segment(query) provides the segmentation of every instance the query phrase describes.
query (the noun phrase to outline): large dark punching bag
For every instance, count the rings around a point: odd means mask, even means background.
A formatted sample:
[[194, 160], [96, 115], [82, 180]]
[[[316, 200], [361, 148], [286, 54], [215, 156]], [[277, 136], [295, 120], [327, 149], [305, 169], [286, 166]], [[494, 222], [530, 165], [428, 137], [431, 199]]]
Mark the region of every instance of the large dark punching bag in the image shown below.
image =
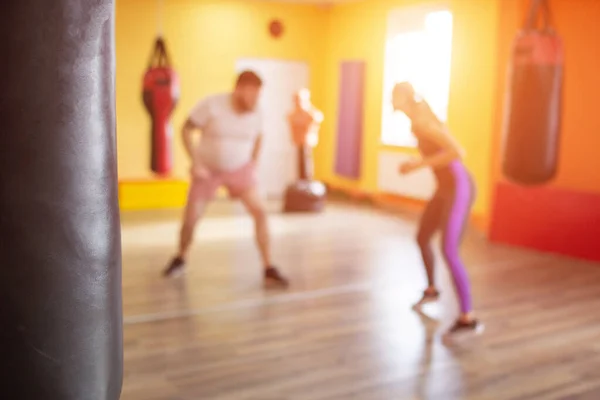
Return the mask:
[[164, 40], [160, 36], [156, 41], [149, 65], [143, 80], [143, 100], [151, 119], [151, 171], [160, 176], [168, 175], [171, 171], [173, 166], [172, 143], [173, 132], [170, 122], [170, 117], [178, 101], [180, 92], [178, 75], [171, 66]]
[[[555, 177], [557, 171], [560, 144], [562, 101], [563, 69], [564, 58], [562, 41], [557, 35], [551, 24], [549, 5], [547, 0], [532, 0], [529, 14], [522, 31], [518, 33], [513, 45], [506, 106], [505, 110], [504, 143], [502, 162], [502, 169], [505, 176], [516, 183], [524, 185], [534, 185], [546, 183]], [[541, 28], [536, 27], [539, 14], [543, 17], [543, 24]]]
[[0, 150], [0, 368], [2, 399], [53, 400], [116, 400], [120, 397], [122, 370], [121, 259], [116, 159], [115, 130], [113, 0], [5, 0], [0, 15], [0, 53], [3, 59], [0, 65], [0, 119], [1, 123]]

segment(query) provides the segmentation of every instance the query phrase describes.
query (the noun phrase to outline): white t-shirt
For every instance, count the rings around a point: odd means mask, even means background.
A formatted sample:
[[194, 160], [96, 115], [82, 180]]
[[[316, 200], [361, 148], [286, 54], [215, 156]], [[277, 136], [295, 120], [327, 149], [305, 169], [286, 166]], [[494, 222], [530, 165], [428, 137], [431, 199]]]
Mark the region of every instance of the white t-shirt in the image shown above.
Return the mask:
[[189, 118], [202, 132], [200, 142], [197, 147], [194, 155], [195, 159], [201, 162], [213, 171], [231, 171], [239, 168], [251, 161], [252, 153], [257, 138], [262, 132], [262, 116], [259, 110], [241, 113], [235, 111], [231, 102], [231, 93], [210, 96], [197, 103], [190, 113]]

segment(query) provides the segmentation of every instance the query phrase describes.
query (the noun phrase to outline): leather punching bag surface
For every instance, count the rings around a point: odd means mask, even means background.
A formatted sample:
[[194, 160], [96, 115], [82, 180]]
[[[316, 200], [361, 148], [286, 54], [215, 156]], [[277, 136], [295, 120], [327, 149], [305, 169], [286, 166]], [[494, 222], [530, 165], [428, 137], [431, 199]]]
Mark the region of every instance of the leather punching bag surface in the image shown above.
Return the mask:
[[[504, 138], [502, 169], [505, 176], [516, 183], [527, 185], [543, 184], [553, 179], [557, 172], [561, 127], [563, 71], [564, 54], [562, 41], [551, 27], [549, 6], [547, 0], [532, 0], [529, 16], [522, 31], [518, 34], [513, 44], [511, 69], [509, 75], [509, 83], [505, 113]], [[537, 15], [541, 12], [544, 22], [542, 29], [536, 28]]]
[[147, 70], [143, 80], [143, 98], [145, 106], [151, 117], [151, 170], [158, 175], [168, 175], [171, 171], [173, 166], [172, 143], [172, 129], [169, 119], [179, 99], [179, 78], [170, 63], [164, 40], [160, 37], [156, 40], [154, 50]]
[[0, 15], [0, 52], [4, 60], [0, 64], [0, 117], [1, 123], [0, 152], [0, 374], [2, 378], [1, 395], [2, 399], [53, 400], [119, 400], [122, 378], [121, 258], [117, 182], [115, 133], [113, 0], [6, 0]]

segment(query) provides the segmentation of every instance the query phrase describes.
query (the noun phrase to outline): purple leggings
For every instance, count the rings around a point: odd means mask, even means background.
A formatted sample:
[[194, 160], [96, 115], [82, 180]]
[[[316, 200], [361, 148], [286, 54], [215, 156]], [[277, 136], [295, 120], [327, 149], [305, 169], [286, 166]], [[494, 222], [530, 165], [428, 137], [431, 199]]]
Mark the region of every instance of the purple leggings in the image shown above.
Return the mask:
[[466, 314], [472, 310], [472, 306], [469, 279], [464, 265], [460, 257], [459, 248], [475, 196], [475, 187], [470, 175], [462, 163], [455, 161], [445, 168], [443, 172], [438, 174], [439, 185], [435, 194], [428, 204], [421, 219], [417, 238], [426, 270], [429, 286], [434, 287], [434, 266], [435, 262], [431, 246], [431, 239], [439, 229], [442, 233], [442, 250], [446, 263], [450, 270], [459, 300], [461, 312]]

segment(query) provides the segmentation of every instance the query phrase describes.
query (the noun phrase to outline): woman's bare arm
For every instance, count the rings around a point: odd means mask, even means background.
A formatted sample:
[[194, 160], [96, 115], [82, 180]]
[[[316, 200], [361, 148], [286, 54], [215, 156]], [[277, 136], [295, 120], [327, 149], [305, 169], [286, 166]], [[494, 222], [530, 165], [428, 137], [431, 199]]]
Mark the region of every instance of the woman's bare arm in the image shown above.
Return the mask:
[[463, 160], [465, 153], [460, 145], [450, 134], [444, 126], [436, 122], [432, 121], [419, 130], [419, 134], [426, 139], [437, 144], [442, 150], [436, 154], [431, 156], [425, 157], [418, 164], [415, 169], [426, 167], [434, 169], [443, 167], [455, 160]]

